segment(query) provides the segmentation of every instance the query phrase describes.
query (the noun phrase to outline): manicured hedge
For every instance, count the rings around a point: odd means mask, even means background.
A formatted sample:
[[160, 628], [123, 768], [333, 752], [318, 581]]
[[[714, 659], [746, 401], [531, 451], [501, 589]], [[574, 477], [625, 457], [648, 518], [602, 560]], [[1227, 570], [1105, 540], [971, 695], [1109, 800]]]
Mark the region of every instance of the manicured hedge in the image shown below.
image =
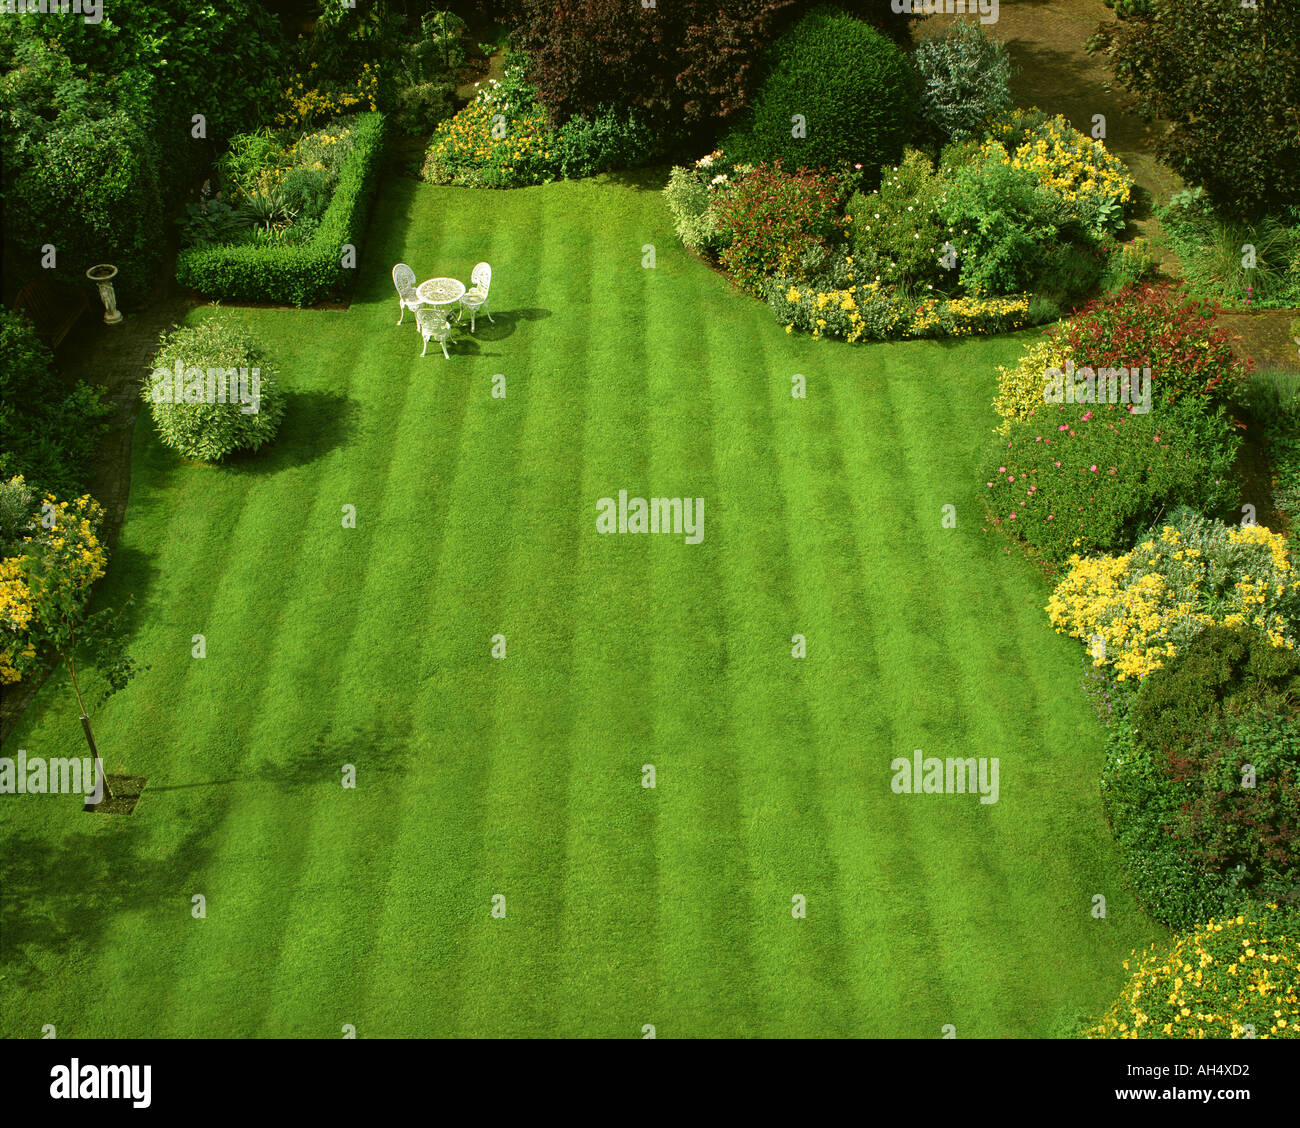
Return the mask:
[[381, 172], [386, 122], [381, 113], [368, 113], [357, 118], [355, 151], [343, 169], [335, 192], [313, 240], [308, 245], [278, 248], [242, 245], [190, 248], [179, 253], [177, 263], [177, 280], [212, 298], [237, 301], [269, 301], [306, 307], [345, 287], [352, 271], [342, 266], [344, 244], [359, 244]]

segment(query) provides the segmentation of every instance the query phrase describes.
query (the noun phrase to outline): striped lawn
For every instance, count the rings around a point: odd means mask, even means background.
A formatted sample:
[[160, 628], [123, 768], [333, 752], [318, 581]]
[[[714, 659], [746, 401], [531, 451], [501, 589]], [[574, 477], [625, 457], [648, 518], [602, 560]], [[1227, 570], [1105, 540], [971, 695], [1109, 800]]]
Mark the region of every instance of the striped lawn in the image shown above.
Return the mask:
[[[279, 358], [291, 405], [276, 446], [222, 470], [184, 465], [160, 447], [146, 417], [136, 429], [131, 504], [103, 596], [135, 594], [134, 651], [150, 668], [96, 717], [110, 770], [148, 775], [147, 793], [131, 818], [84, 815], [71, 797], [3, 801], [0, 1034], [37, 1037], [47, 1022], [63, 1036], [341, 1036], [500, 1035], [641, 1036], [799, 1035], [1038, 1036], [1106, 1003], [1122, 981], [1121, 959], [1158, 935], [1123, 888], [1096, 795], [1102, 736], [1079, 689], [1079, 649], [1046, 624], [1046, 582], [982, 528], [978, 465], [989, 440], [995, 365], [1016, 356], [1025, 338], [852, 347], [792, 335], [677, 245], [659, 193], [606, 178], [495, 194], [388, 181], [365, 244], [356, 300], [348, 312], [240, 310]], [[479, 258], [492, 262], [494, 318], [452, 354], [423, 357], [410, 314], [399, 330], [390, 265], [465, 277]], [[889, 762], [918, 748], [937, 756], [998, 757], [1001, 797], [893, 795]], [[596, 499], [618, 493], [705, 499], [704, 538], [596, 535]], [[33, 755], [80, 755], [80, 731], [62, 678], [39, 693], [11, 743]], [[791, 398], [791, 374], [807, 376], [807, 399]], [[807, 658], [791, 658], [793, 634], [807, 636]], [[356, 766], [357, 789], [340, 786], [342, 765]], [[191, 658], [193, 635], [205, 635], [207, 658]], [[495, 634], [506, 636], [505, 660], [489, 656]]]

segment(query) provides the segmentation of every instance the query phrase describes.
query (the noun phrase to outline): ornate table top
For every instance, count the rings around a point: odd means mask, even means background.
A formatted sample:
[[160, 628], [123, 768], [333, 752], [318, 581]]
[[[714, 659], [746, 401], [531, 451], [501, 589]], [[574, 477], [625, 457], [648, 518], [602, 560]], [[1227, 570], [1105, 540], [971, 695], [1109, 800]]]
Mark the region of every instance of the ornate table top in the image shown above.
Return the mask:
[[434, 305], [441, 305], [454, 303], [464, 295], [466, 288], [461, 282], [453, 278], [443, 278], [430, 279], [420, 284], [417, 289], [417, 295], [421, 301]]

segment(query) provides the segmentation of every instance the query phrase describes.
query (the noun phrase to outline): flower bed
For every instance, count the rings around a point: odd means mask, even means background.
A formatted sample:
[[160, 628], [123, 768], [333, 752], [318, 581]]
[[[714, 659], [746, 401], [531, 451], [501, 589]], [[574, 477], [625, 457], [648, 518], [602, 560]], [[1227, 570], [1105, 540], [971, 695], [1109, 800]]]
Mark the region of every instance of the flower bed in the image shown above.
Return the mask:
[[1018, 111], [995, 120], [989, 138], [948, 146], [937, 168], [927, 155], [910, 148], [896, 167], [883, 169], [878, 188], [868, 193], [853, 190], [869, 173], [860, 162], [831, 170], [787, 169], [778, 161], [747, 166], [718, 149], [688, 167], [674, 167], [664, 192], [678, 234], [688, 248], [712, 258], [746, 291], [763, 296], [784, 327], [853, 342], [905, 337], [943, 337], [1005, 332], [1056, 318], [1063, 303], [1088, 295], [1104, 278], [1112, 285], [1144, 276], [1150, 267], [1149, 254], [1121, 252], [1110, 233], [1122, 226], [1133, 182], [1122, 162], [1058, 117]]
[[[190, 247], [177, 255], [177, 280], [211, 298], [239, 301], [266, 301], [308, 306], [344, 289], [353, 272], [345, 263], [344, 246], [356, 246], [364, 229], [379, 176], [385, 136], [385, 120], [381, 113], [361, 114], [350, 129], [351, 151], [338, 169], [337, 183], [327, 205], [308, 241], [299, 244], [242, 242]], [[329, 149], [332, 144], [317, 134], [315, 143]], [[293, 174], [292, 169], [283, 175], [286, 183]]]
[[492, 188], [507, 188], [537, 185], [558, 179], [590, 176], [615, 167], [631, 166], [653, 153], [653, 138], [641, 115], [633, 111], [601, 107], [591, 116], [575, 115], [558, 128], [551, 124], [546, 110], [537, 102], [534, 88], [525, 80], [522, 62], [507, 67], [502, 79], [480, 84], [472, 102], [449, 120], [439, 123], [428, 149], [421, 175], [430, 183]]
[[1300, 924], [1294, 911], [1284, 912], [1273, 902], [1259, 909], [1197, 925], [1160, 950], [1153, 944], [1131, 968], [1129, 959], [1122, 966], [1132, 974], [1116, 1001], [1096, 1023], [1085, 1024], [1081, 1032], [1084, 1038], [1162, 1039], [1177, 1038], [1300, 1038]]

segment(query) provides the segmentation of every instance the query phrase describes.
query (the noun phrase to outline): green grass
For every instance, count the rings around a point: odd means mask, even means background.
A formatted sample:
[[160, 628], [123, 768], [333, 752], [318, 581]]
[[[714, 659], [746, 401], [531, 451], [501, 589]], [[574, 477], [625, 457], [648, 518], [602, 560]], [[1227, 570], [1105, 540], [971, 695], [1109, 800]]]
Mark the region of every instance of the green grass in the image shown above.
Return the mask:
[[[977, 467], [993, 428], [994, 366], [1016, 356], [1025, 338], [855, 347], [793, 336], [676, 244], [659, 194], [609, 179], [500, 193], [441, 188], [390, 180], [365, 243], [357, 299], [348, 312], [241, 311], [278, 356], [291, 403], [275, 447], [221, 470], [182, 464], [159, 445], [146, 416], [136, 430], [130, 507], [103, 596], [135, 595], [134, 652], [151, 667], [96, 716], [110, 770], [148, 775], [148, 789], [132, 817], [88, 816], [71, 796], [3, 802], [3, 1035], [37, 1037], [48, 1022], [62, 1036], [321, 1036], [505, 1035], [681, 1036], [830, 1035], [1031, 1036], [1108, 1003], [1124, 978], [1120, 960], [1160, 934], [1124, 891], [1096, 793], [1102, 737], [1079, 687], [1079, 644], [1052, 634], [1044, 612], [1047, 584], [982, 526]], [[411, 315], [400, 329], [388, 269], [400, 258], [426, 278], [492, 262], [495, 322], [452, 353], [421, 358]], [[1001, 800], [892, 794], [889, 762], [913, 751], [1000, 758]], [[705, 498], [704, 541], [595, 534], [596, 500], [617, 493]], [[44, 687], [11, 742], [34, 755], [79, 755], [81, 736], [64, 680]], [[791, 374], [807, 376], [807, 400], [790, 397]], [[356, 765], [358, 788], [340, 787], [342, 764]], [[642, 764], [655, 764], [658, 788], [640, 787]], [[791, 658], [792, 634], [807, 636], [807, 658]], [[507, 636], [506, 660], [488, 654], [495, 633]], [[807, 920], [792, 919], [792, 895], [807, 897]], [[206, 897], [207, 919], [191, 918], [192, 895]], [[207, 658], [190, 657], [193, 635], [206, 636]], [[506, 919], [489, 915], [495, 893], [506, 895]], [[945, 504], [957, 506], [957, 528], [940, 527]], [[1089, 914], [1096, 893], [1108, 898], [1104, 921]], [[641, 268], [644, 243], [656, 245], [657, 267]], [[507, 398], [490, 397], [495, 373], [506, 376]], [[342, 528], [342, 506], [356, 506], [357, 528]]]

